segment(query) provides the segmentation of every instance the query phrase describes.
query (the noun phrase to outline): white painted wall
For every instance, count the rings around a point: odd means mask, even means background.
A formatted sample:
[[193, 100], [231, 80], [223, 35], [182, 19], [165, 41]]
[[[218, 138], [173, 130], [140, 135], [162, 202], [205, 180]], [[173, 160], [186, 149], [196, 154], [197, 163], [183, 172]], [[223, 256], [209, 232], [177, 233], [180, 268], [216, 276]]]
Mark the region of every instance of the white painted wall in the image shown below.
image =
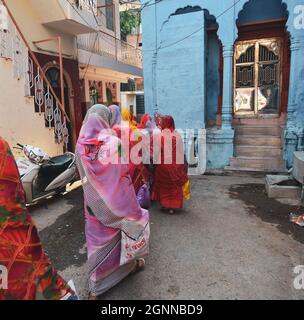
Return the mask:
[[130, 106], [133, 105], [133, 111], [135, 115], [137, 115], [136, 102], [136, 94], [132, 94], [124, 92], [121, 92], [121, 107], [124, 108], [128, 108], [130, 111]]
[[[42, 25], [44, 14], [48, 15], [50, 10], [56, 12], [60, 10], [60, 6], [55, 4], [55, 0], [50, 1], [42, 0], [9, 0], [7, 4], [29, 44], [34, 51], [39, 51], [32, 42], [50, 38], [56, 36], [62, 36], [62, 48], [63, 54], [72, 57], [76, 57], [75, 42], [75, 37], [72, 35], [65, 34], [55, 29], [52, 29]], [[44, 50], [49, 50], [53, 52], [58, 52], [58, 43], [52, 41], [38, 45]], [[51, 1], [54, 6], [49, 6]], [[61, 16], [58, 13], [59, 20]]]
[[[54, 142], [54, 131], [45, 128], [44, 115], [39, 116], [39, 114], [35, 112], [33, 98], [26, 98], [24, 95], [24, 80], [18, 80], [13, 77], [13, 70], [11, 60], [0, 59], [0, 136], [7, 140], [11, 147], [15, 146], [17, 142], [24, 144], [30, 144], [41, 148], [47, 152], [51, 156], [53, 156], [61, 154], [63, 150], [63, 144], [59, 145]], [[17, 151], [13, 150], [16, 155], [18, 155]]]

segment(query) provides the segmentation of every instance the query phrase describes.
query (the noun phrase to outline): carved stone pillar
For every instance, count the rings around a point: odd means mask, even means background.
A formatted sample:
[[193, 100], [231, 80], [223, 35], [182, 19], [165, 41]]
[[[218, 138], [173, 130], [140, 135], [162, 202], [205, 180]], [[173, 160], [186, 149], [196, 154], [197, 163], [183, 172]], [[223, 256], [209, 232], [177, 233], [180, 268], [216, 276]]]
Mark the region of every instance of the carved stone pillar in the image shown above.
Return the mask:
[[289, 167], [292, 167], [293, 157], [293, 151], [304, 149], [303, 143], [304, 115], [303, 109], [304, 99], [304, 91], [303, 82], [304, 68], [302, 64], [304, 55], [304, 37], [296, 35], [291, 37], [291, 52], [290, 75], [289, 96], [288, 100], [287, 121], [285, 135], [285, 150], [284, 155]]
[[233, 95], [233, 60], [234, 52], [233, 45], [223, 46], [223, 58], [224, 62], [223, 75], [223, 95], [222, 118], [222, 129], [232, 129], [232, 125]]

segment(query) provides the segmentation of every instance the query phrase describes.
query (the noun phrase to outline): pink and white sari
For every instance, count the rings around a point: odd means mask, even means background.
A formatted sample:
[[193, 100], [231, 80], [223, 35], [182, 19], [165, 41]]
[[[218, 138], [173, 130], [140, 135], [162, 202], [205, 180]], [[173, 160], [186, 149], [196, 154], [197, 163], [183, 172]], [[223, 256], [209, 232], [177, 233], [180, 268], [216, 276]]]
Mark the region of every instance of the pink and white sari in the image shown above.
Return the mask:
[[115, 136], [106, 120], [97, 114], [90, 114], [86, 119], [81, 130], [76, 149], [77, 164], [82, 180], [84, 195], [85, 217], [86, 221], [85, 230], [88, 251], [89, 281], [90, 292], [94, 296], [98, 296], [110, 289], [133, 271], [136, 265], [135, 260], [125, 265], [120, 264], [121, 244], [121, 231], [134, 239], [138, 239], [149, 222], [149, 211], [140, 208], [136, 196], [133, 185], [128, 173], [128, 166], [122, 156], [120, 139]]

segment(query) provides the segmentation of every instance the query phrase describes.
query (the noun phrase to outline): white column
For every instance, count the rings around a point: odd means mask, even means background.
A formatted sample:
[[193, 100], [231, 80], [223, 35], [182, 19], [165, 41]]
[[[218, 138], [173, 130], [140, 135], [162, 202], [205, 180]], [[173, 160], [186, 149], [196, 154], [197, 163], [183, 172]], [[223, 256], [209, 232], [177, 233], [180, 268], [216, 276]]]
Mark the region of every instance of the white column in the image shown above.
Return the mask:
[[232, 129], [232, 124], [233, 96], [233, 63], [234, 49], [233, 45], [225, 45], [223, 48], [223, 95], [222, 118], [222, 129]]

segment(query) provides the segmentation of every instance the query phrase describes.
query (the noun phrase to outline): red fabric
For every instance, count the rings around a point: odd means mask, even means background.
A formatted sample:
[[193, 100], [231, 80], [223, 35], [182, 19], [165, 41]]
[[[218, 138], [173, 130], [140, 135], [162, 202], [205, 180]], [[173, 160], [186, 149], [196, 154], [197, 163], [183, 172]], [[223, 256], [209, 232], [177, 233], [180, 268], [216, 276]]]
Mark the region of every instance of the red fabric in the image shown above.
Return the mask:
[[167, 115], [163, 117], [161, 122], [161, 126], [162, 130], [169, 129], [172, 133], [175, 129], [175, 123], [173, 117], [169, 116], [171, 115]]
[[[188, 180], [185, 164], [181, 164], [177, 163], [178, 158], [184, 158], [183, 144], [181, 136], [174, 130], [175, 127], [173, 118], [170, 116], [165, 116], [162, 120], [162, 125], [163, 129], [169, 129], [171, 133], [166, 130], [162, 130], [161, 147], [161, 164], [157, 165], [155, 173], [155, 180], [152, 198], [154, 200], [159, 200], [163, 208], [175, 209], [182, 208], [183, 204], [183, 192], [182, 187]], [[172, 155], [167, 153], [165, 147], [165, 143], [168, 143], [170, 138], [172, 142]], [[167, 164], [170, 159], [172, 159], [172, 164]]]
[[[113, 129], [118, 137], [121, 139], [123, 146], [123, 152], [126, 152], [127, 148], [129, 149], [128, 152], [128, 169], [132, 182], [134, 186], [135, 192], [137, 194], [139, 190], [144, 183], [149, 180], [149, 172], [146, 168], [142, 163], [138, 164], [134, 164], [131, 160], [131, 151], [134, 146], [140, 141], [139, 137], [138, 140], [131, 139], [131, 138], [133, 134], [133, 138], [136, 134], [136, 129], [134, 130], [127, 127], [123, 127], [119, 125], [115, 125]], [[129, 145], [130, 146], [124, 146], [124, 139], [122, 139], [122, 135], [128, 137]], [[139, 132], [138, 130], [138, 134], [140, 134]]]
[[161, 128], [161, 126], [162, 118], [160, 114], [155, 114], [155, 122], [157, 127]]
[[7, 143], [0, 136], [0, 265], [5, 266], [8, 272], [8, 289], [0, 289], [0, 300], [33, 300], [37, 299], [42, 300], [53, 300], [60, 299], [68, 293], [73, 293], [63, 279], [58, 275], [46, 256], [41, 245], [37, 230], [24, 203], [25, 201], [24, 192], [16, 164], [13, 156]]
[[141, 120], [141, 122], [138, 126], [139, 129], [145, 129], [148, 121], [150, 121], [148, 120], [152, 121], [152, 117], [148, 114], [144, 114]]

